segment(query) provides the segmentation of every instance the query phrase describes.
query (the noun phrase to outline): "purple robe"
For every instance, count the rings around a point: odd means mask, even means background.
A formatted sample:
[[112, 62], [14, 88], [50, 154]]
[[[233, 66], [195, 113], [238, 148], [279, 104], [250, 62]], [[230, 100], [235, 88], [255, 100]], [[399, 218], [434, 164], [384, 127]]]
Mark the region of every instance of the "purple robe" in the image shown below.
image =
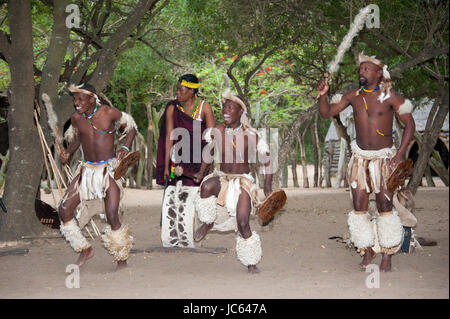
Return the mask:
[[[190, 150], [190, 158], [189, 162], [180, 162], [175, 164], [175, 166], [181, 166], [184, 172], [187, 172], [193, 174], [197, 173], [201, 167], [201, 152], [206, 144], [206, 141], [201, 138], [206, 128], [206, 124], [205, 121], [194, 120], [188, 115], [183, 112], [177, 107], [180, 103], [176, 100], [172, 100], [166, 105], [166, 109], [160, 121], [160, 133], [157, 148], [157, 156], [155, 176], [157, 184], [164, 185], [164, 175], [166, 144], [166, 113], [168, 105], [175, 105], [173, 118], [174, 128], [184, 128], [189, 132], [190, 138], [189, 148]], [[192, 180], [184, 176], [181, 176], [171, 180], [168, 185], [175, 185], [180, 179], [184, 186], [200, 186]], [[194, 142], [194, 121], [200, 128], [200, 135], [196, 136], [196, 140]], [[177, 137], [179, 138], [173, 141], [173, 145], [180, 141], [182, 137]], [[183, 149], [181, 149], [176, 157], [181, 158]], [[170, 171], [170, 162], [169, 164], [169, 173]], [[194, 147], [195, 142], [197, 146]]]

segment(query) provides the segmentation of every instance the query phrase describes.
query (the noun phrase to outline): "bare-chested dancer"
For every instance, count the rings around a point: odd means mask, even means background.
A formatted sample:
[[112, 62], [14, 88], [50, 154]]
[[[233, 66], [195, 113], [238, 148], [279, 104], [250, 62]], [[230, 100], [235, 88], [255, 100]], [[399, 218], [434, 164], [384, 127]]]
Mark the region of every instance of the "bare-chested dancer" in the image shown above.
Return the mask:
[[[96, 94], [94, 87], [88, 84], [84, 84], [76, 87], [71, 85], [70, 90], [73, 96], [76, 110], [71, 117], [73, 141], [69, 145], [67, 151], [60, 155], [61, 163], [66, 163], [71, 155], [82, 145], [84, 160], [79, 166], [59, 206], [59, 215], [62, 221], [61, 232], [74, 250], [80, 254], [76, 264], [80, 266], [93, 256], [93, 249], [83, 235], [74, 217], [74, 211], [81, 201], [104, 198], [106, 215], [108, 224], [102, 237], [104, 246], [117, 262], [117, 269], [125, 267], [129, 252], [133, 243], [133, 239], [128, 230], [128, 225], [121, 225], [118, 213], [122, 190], [120, 181], [113, 180], [114, 169], [122, 158], [127, 155], [136, 133], [136, 125], [131, 116], [113, 107], [101, 104]], [[125, 141], [116, 155], [114, 148], [115, 131], [124, 127]]]
[[[386, 181], [390, 173], [404, 158], [406, 149], [413, 135], [415, 128], [414, 120], [411, 114], [412, 108], [412, 103], [391, 89], [392, 84], [387, 66], [378, 59], [359, 54], [359, 80], [361, 88], [357, 90], [353, 90], [329, 104], [326, 94], [329, 88], [327, 81], [322, 81], [317, 88], [320, 95], [319, 104], [319, 112], [325, 118], [333, 117], [350, 105], [352, 105], [356, 129], [356, 141], [352, 142], [352, 157], [348, 166], [347, 177], [351, 188], [354, 210], [349, 213], [348, 222], [351, 240], [364, 257], [359, 267], [365, 269], [375, 257], [376, 253], [374, 249], [382, 252], [382, 258], [380, 270], [385, 272], [391, 270], [391, 256], [400, 248], [403, 238], [403, 228], [398, 213], [393, 206], [392, 199], [394, 194], [387, 189]], [[400, 120], [406, 125], [398, 151], [392, 141], [394, 111], [398, 113]], [[376, 220], [376, 228], [369, 219], [368, 208], [369, 196], [371, 192], [375, 192], [378, 214]]]
[[[227, 208], [229, 216], [228, 221], [223, 223], [224, 227], [216, 229], [225, 231], [230, 229], [224, 228], [226, 224], [231, 225], [231, 229], [235, 229], [237, 223], [236, 251], [237, 256], [243, 265], [247, 266], [249, 274], [260, 272], [256, 265], [262, 257], [262, 251], [260, 237], [255, 231], [251, 231], [249, 222], [250, 214], [254, 213], [257, 200], [257, 187], [254, 183], [253, 177], [249, 174], [249, 156], [256, 155], [256, 149], [261, 156], [266, 156], [266, 165], [264, 192], [267, 197], [271, 192], [272, 173], [267, 171], [270, 167], [269, 152], [268, 146], [263, 139], [258, 139], [257, 131], [249, 125], [246, 115], [246, 106], [240, 98], [227, 91], [222, 95], [224, 100], [222, 111], [225, 123], [216, 125], [211, 139], [206, 140], [211, 143], [217, 143], [220, 151], [220, 170], [205, 177], [200, 187], [200, 198], [196, 203], [199, 220], [204, 223], [194, 234], [194, 241], [200, 241], [215, 224], [217, 216], [217, 204]], [[204, 175], [206, 165], [203, 162], [201, 170], [195, 176], [195, 180], [200, 181]]]

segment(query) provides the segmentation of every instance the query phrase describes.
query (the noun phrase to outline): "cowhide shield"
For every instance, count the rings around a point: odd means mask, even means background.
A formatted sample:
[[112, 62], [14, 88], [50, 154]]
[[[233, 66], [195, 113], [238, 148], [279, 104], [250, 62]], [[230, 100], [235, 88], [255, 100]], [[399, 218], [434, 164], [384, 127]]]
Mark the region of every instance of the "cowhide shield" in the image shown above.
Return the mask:
[[193, 236], [195, 224], [195, 201], [198, 197], [198, 187], [194, 187], [182, 186], [182, 182], [180, 180], [176, 186], [168, 186], [163, 200], [162, 217], [161, 240], [164, 248], [165, 247], [195, 248], [194, 243]]

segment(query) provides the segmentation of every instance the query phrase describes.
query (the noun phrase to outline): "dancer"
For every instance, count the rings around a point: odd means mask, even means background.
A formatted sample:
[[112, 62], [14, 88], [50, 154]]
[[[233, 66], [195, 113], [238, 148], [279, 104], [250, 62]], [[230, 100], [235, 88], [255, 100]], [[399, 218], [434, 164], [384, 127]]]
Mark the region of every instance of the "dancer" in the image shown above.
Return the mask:
[[[131, 116], [108, 105], [101, 104], [94, 87], [88, 83], [77, 86], [72, 85], [69, 89], [73, 96], [76, 110], [71, 116], [72, 134], [72, 141], [65, 152], [60, 155], [61, 161], [64, 165], [81, 144], [83, 150], [84, 160], [80, 163], [76, 172], [60, 203], [58, 212], [62, 221], [60, 229], [62, 234], [74, 250], [80, 254], [76, 264], [81, 267], [94, 253], [90, 243], [84, 237], [78, 224], [74, 217], [74, 212], [77, 206], [83, 201], [103, 198], [105, 203], [105, 210], [108, 224], [102, 236], [104, 246], [117, 262], [117, 269], [125, 266], [134, 240], [129, 233], [128, 225], [121, 225], [119, 218], [118, 211], [122, 193], [121, 182], [113, 179], [114, 169], [122, 158], [128, 154], [137, 129], [135, 122]], [[126, 135], [124, 143], [116, 155], [114, 148], [114, 134], [122, 127]]]
[[[249, 273], [259, 273], [257, 266], [262, 256], [262, 249], [259, 235], [250, 229], [250, 213], [254, 214], [256, 210], [258, 187], [250, 174], [249, 163], [258, 150], [260, 157], [266, 157], [265, 165], [266, 169], [264, 192], [267, 197], [271, 192], [272, 175], [270, 171], [269, 149], [264, 139], [260, 138], [257, 131], [250, 126], [246, 113], [246, 106], [241, 99], [227, 90], [223, 95], [223, 105], [222, 112], [225, 123], [217, 125], [215, 129], [208, 132], [206, 136], [210, 150], [214, 152], [214, 145], [219, 149], [220, 169], [205, 177], [200, 187], [200, 198], [195, 202], [199, 220], [204, 223], [194, 234], [194, 240], [200, 241], [211, 228], [221, 231], [236, 230], [236, 221], [238, 233], [236, 237], [236, 249], [237, 257], [243, 265], [247, 267]], [[217, 224], [217, 205], [225, 206], [230, 217], [223, 223]], [[195, 176], [196, 181], [200, 181], [204, 174], [206, 165], [206, 160], [202, 165], [200, 170]]]
[[[352, 104], [356, 130], [356, 140], [351, 143], [352, 155], [348, 167], [347, 177], [350, 186], [354, 209], [348, 214], [348, 222], [351, 240], [363, 257], [360, 267], [365, 269], [375, 257], [375, 247], [380, 249], [382, 256], [380, 270], [385, 272], [391, 270], [391, 256], [400, 248], [403, 238], [403, 228], [399, 215], [392, 202], [394, 193], [388, 190], [386, 182], [390, 174], [400, 162], [404, 160], [405, 152], [415, 130], [415, 123], [411, 114], [413, 106], [409, 99], [405, 99], [392, 89], [392, 82], [386, 65], [378, 59], [360, 54], [359, 59], [359, 81], [361, 88], [357, 90], [352, 90], [341, 97], [337, 96], [329, 103], [326, 95], [329, 89], [327, 79], [321, 82], [317, 88], [320, 95], [319, 104], [319, 113], [325, 118], [333, 117]], [[405, 127], [400, 146], [397, 151], [392, 141], [394, 112], [398, 114], [400, 121], [404, 123]], [[376, 228], [369, 218], [368, 209], [369, 195], [375, 191], [377, 209], [379, 214], [376, 219]]]

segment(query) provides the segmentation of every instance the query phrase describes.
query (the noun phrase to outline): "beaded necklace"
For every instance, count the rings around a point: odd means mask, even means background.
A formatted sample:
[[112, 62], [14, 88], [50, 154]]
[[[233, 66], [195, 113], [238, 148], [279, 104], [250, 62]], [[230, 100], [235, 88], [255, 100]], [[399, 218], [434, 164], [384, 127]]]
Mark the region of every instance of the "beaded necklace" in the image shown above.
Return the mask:
[[98, 105], [96, 105], [96, 107], [92, 113], [90, 113], [87, 117], [83, 112], [83, 116], [94, 129], [102, 134], [111, 134], [116, 132], [116, 131], [115, 127], [113, 130], [108, 131], [102, 130], [96, 127], [90, 120], [96, 113], [98, 109]]
[[[191, 112], [190, 117], [194, 119], [196, 116], [198, 112], [198, 98], [196, 98], [195, 101], [192, 113]], [[184, 108], [183, 103], [179, 102], [179, 108], [183, 113], [187, 114], [187, 113]]]
[[[377, 133], [382, 136], [392, 136], [394, 132], [394, 130], [392, 130], [389, 134], [385, 133], [382, 133], [375, 125], [374, 121], [371, 117], [369, 113], [367, 103], [364, 97], [364, 96], [361, 95], [363, 99], [366, 111], [369, 119]], [[379, 86], [376, 87], [376, 88], [372, 90], [368, 90], [363, 87], [361, 91], [369, 93], [379, 90]]]
[[234, 138], [233, 140], [234, 135], [236, 135], [239, 131], [242, 126], [242, 122], [238, 127], [234, 129], [230, 128], [226, 128], [225, 131], [226, 133], [229, 137], [234, 149], [236, 149], [239, 154], [241, 161], [242, 162], [244, 161], [242, 153], [236, 148], [236, 144], [234, 142]]
[[363, 87], [362, 86], [362, 91], [365, 92], [369, 93], [379, 90], [380, 88], [378, 85], [377, 87], [371, 90], [368, 90]]
[[93, 112], [91, 113], [87, 116], [83, 113], [83, 117], [89, 119], [96, 113], [98, 109], [98, 105], [97, 104]]

